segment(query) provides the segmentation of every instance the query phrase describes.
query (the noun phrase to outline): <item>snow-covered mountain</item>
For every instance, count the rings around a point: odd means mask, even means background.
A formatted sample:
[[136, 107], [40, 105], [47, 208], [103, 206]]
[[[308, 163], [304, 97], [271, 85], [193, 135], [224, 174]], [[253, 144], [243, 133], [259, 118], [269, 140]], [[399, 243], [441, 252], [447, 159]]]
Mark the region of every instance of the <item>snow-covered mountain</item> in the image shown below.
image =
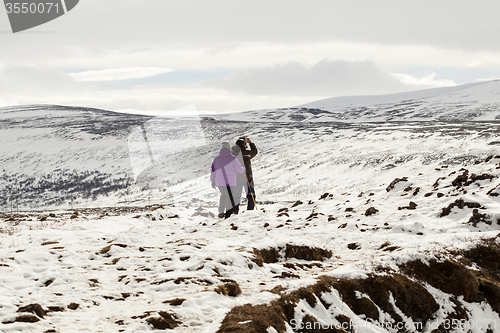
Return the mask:
[[[496, 97], [500, 82], [494, 82], [378, 97], [331, 99], [298, 108], [190, 118], [157, 118], [84, 108], [57, 106], [23, 106], [0, 109], [0, 331], [46, 332], [133, 332], [142, 331], [275, 333], [312, 332], [496, 332], [500, 332], [500, 223], [500, 144]], [[217, 219], [218, 192], [210, 187], [209, 168], [223, 141], [233, 142], [242, 135], [252, 138], [260, 152], [252, 161], [257, 194], [257, 210], [242, 212], [225, 220]]]
[[38, 206], [54, 206], [74, 200], [90, 199], [127, 188], [129, 183], [130, 163], [128, 157], [127, 137], [130, 129], [147, 121], [150, 117], [123, 114], [101, 110], [85, 108], [54, 106], [21, 106], [0, 109], [0, 167], [1, 173], [0, 198], [0, 206], [5, 210], [14, 204], [26, 208], [34, 208]]
[[235, 141], [241, 134], [253, 138], [261, 152], [255, 159], [255, 173], [261, 183], [267, 185], [259, 190], [259, 199], [265, 201], [294, 200], [306, 193], [320, 193], [334, 181], [339, 192], [364, 184], [374, 184], [410, 168], [425, 168], [437, 164], [461, 163], [496, 153], [498, 127], [495, 121], [484, 121], [496, 118], [496, 98], [500, 81], [376, 97], [331, 99], [312, 103], [308, 109], [300, 108], [247, 112], [230, 115], [216, 115], [212, 117], [162, 118], [118, 113], [94, 109], [58, 106], [23, 106], [0, 109], [0, 166], [2, 181], [0, 185], [0, 206], [5, 210], [45, 207], [63, 207], [142, 204], [154, 201], [169, 202], [190, 200], [194, 197], [207, 198], [216, 201], [217, 194], [209, 187], [208, 174], [211, 161], [217, 153], [222, 141]]
[[500, 81], [488, 81], [451, 87], [439, 88], [386, 95], [338, 97], [321, 100], [290, 108], [252, 111], [241, 114], [232, 114], [221, 116], [221, 119], [256, 121], [299, 122], [303, 121], [318, 122], [329, 122], [333, 121], [358, 123], [363, 122], [414, 121], [479, 121], [500, 119]]

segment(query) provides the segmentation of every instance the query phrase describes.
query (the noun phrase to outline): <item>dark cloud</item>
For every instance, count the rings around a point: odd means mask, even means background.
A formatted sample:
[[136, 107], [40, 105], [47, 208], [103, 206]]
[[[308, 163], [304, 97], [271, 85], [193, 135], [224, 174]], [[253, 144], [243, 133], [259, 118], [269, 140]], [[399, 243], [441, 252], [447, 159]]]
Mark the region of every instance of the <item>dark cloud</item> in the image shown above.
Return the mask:
[[373, 94], [407, 90], [407, 86], [390, 74], [381, 70], [372, 62], [368, 61], [356, 62], [324, 60], [311, 67], [294, 62], [279, 66], [241, 71], [230, 77], [222, 79], [206, 81], [205, 86], [212, 86], [230, 91], [261, 95], [276, 95], [333, 96], [359, 94]]

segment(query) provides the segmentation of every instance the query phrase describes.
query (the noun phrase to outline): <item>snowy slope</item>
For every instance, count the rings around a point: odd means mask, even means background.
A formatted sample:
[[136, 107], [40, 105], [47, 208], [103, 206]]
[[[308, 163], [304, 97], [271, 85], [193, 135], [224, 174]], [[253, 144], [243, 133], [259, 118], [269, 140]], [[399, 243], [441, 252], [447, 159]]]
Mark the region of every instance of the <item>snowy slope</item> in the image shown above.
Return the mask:
[[332, 122], [297, 122], [284, 124], [275, 122], [236, 122], [217, 120], [142, 117], [93, 110], [46, 106], [4, 111], [0, 135], [4, 144], [0, 147], [0, 167], [3, 172], [0, 187], [0, 207], [5, 211], [54, 207], [78, 207], [186, 202], [195, 198], [217, 200], [217, 193], [211, 189], [208, 175], [211, 162], [217, 154], [222, 141], [233, 141], [241, 135], [249, 136], [255, 141], [260, 152], [254, 160], [254, 171], [260, 201], [295, 200], [304, 194], [319, 193], [332, 186], [340, 193], [361, 185], [372, 186], [410, 170], [431, 168], [440, 164], [459, 164], [498, 153], [498, 125], [494, 122], [414, 122], [375, 124], [371, 123], [355, 124]]
[[221, 115], [217, 118], [230, 120], [295, 122], [299, 121], [324, 122], [338, 121], [345, 122], [357, 122], [416, 121], [470, 121], [493, 120], [500, 119], [500, 80], [451, 87], [439, 88], [387, 95], [339, 97], [321, 100], [290, 108], [246, 112], [242, 114]]
[[[249, 332], [260, 321], [258, 332], [293, 332], [292, 323], [317, 322], [334, 325], [347, 317], [359, 324], [355, 332], [394, 332], [398, 329], [369, 329], [368, 317], [380, 324], [425, 321], [429, 332], [453, 319], [473, 319], [486, 325], [471, 328], [472, 332], [500, 332], [499, 306], [490, 295], [500, 295], [500, 269], [484, 267], [467, 252], [482, 244], [490, 244], [492, 262], [500, 262], [500, 246], [495, 238], [500, 228], [500, 164], [499, 151], [499, 126], [495, 119], [497, 82], [488, 83], [379, 98], [350, 107], [347, 103], [314, 105], [314, 109], [287, 109], [208, 118], [153, 118], [92, 109], [52, 106], [31, 106], [0, 109], [0, 171], [0, 208], [0, 331], [67, 332], [125, 332], [152, 331], [156, 324], [170, 325], [177, 332]], [[208, 170], [223, 140], [232, 142], [242, 135], [252, 138], [260, 153], [252, 160], [257, 194], [257, 210], [244, 212], [227, 220], [216, 220], [218, 192], [210, 187]], [[419, 267], [415, 260], [422, 259], [437, 272], [452, 265], [459, 277], [449, 282], [452, 288], [439, 284], [443, 277], [419, 276], [404, 266]], [[411, 294], [428, 296], [427, 312], [411, 313], [402, 303], [413, 304], [414, 299], [402, 300], [404, 293], [389, 288], [404, 280]], [[278, 321], [262, 323], [258, 310], [278, 311]], [[387, 285], [365, 289], [358, 278]], [[341, 285], [357, 283], [350, 298]], [[322, 293], [311, 294], [320, 279], [330, 284], [317, 287]], [[317, 248], [321, 255], [302, 256], [312, 251], [304, 246]], [[435, 121], [456, 116], [456, 121]], [[372, 294], [380, 289], [385, 295]], [[455, 281], [469, 281], [468, 286]]]
[[22, 106], [0, 109], [0, 166], [2, 181], [0, 188], [0, 207], [7, 209], [13, 201], [20, 202], [21, 207], [53, 206], [85, 197], [90, 198], [125, 188], [129, 182], [130, 164], [126, 139], [130, 128], [140, 125], [152, 117], [127, 115], [101, 110], [85, 108], [54, 106]]
[[[403, 264], [417, 259], [428, 260], [439, 258], [460, 260], [456, 252], [473, 248], [484, 238], [495, 238], [500, 228], [500, 200], [494, 195], [500, 187], [500, 157], [477, 163], [457, 167], [447, 166], [406, 174], [407, 179], [393, 184], [392, 189], [387, 182], [370, 188], [360, 187], [345, 193], [318, 196], [301, 196], [301, 204], [284, 202], [262, 205], [255, 211], [245, 211], [227, 220], [210, 218], [217, 208], [199, 201], [191, 205], [127, 211], [123, 209], [60, 211], [23, 214], [3, 222], [0, 237], [0, 326], [3, 332], [31, 331], [35, 332], [56, 331], [123, 332], [154, 331], [152, 318], [165, 317], [176, 322], [175, 332], [216, 332], [232, 308], [246, 304], [269, 304], [302, 287], [313, 285], [318, 277], [325, 276], [348, 282], [355, 278], [365, 278], [384, 267], [386, 272], [397, 272]], [[499, 332], [500, 316], [487, 299], [473, 299], [459, 291], [457, 295], [415, 280], [417, 285], [434, 298], [438, 308], [426, 323], [436, 329], [461, 308], [482, 327], [474, 327], [474, 332]], [[397, 329], [371, 330], [367, 316], [333, 290], [322, 295], [323, 301], [312, 307], [309, 295], [295, 305], [293, 321], [288, 320], [288, 331], [309, 317], [329, 325], [338, 324], [339, 314], [355, 320], [359, 330], [365, 332], [396, 332]], [[285, 248], [288, 244], [321, 248], [332, 253], [322, 260], [286, 257], [284, 249], [276, 261], [265, 259], [260, 264], [254, 249]], [[31, 304], [39, 304], [43, 310], [53, 309], [42, 316], [27, 312], [37, 323], [19, 323], [20, 309]], [[482, 219], [471, 223], [474, 208], [454, 206], [443, 217], [443, 210], [459, 200], [478, 205]], [[380, 324], [397, 323], [395, 312], [385, 312], [378, 299], [373, 299], [379, 306]], [[408, 323], [417, 323], [417, 318], [406, 315], [398, 295], [394, 295], [394, 309]], [[247, 332], [246, 326], [261, 319], [249, 317], [236, 323], [242, 327], [236, 332]], [[241, 290], [224, 295], [220, 286], [237, 284]], [[372, 207], [378, 211], [368, 217], [366, 211]], [[465, 174], [461, 183], [455, 181]]]

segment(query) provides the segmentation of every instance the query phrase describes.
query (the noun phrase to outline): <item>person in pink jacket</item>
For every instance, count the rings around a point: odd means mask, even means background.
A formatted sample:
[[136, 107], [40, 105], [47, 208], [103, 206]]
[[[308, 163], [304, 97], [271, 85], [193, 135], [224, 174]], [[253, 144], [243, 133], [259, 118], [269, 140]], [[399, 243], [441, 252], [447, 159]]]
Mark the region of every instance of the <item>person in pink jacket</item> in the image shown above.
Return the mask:
[[236, 187], [237, 183], [236, 178], [236, 173], [245, 173], [245, 168], [240, 163], [236, 157], [231, 154], [231, 148], [229, 142], [222, 142], [222, 148], [218, 156], [214, 160], [211, 167], [211, 174], [210, 178], [213, 188], [218, 187], [221, 195], [219, 203], [218, 216], [220, 218], [227, 218], [231, 216], [231, 214], [236, 213], [235, 208], [238, 203], [234, 195], [236, 191]]

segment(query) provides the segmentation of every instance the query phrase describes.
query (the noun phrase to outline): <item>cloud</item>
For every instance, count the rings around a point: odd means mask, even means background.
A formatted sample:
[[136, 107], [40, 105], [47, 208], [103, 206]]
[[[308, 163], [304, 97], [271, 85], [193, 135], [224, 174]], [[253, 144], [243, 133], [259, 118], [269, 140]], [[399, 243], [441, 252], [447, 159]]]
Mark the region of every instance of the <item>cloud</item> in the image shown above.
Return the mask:
[[[499, 50], [500, 45], [493, 42], [500, 27], [497, 14], [500, 10], [500, 3], [489, 0], [394, 1], [390, 0], [360, 0], [356, 1], [322, 0], [307, 2], [300, 0], [275, 0], [271, 1], [257, 0], [243, 2], [231, 0], [196, 1], [134, 0], [86, 0], [68, 14], [32, 31], [55, 31], [44, 36], [25, 34], [20, 38], [7, 38], [3, 41], [4, 51], [8, 53], [11, 46], [23, 43], [42, 50], [76, 45], [91, 48], [105, 48], [116, 49], [124, 46], [167, 45], [209, 45], [254, 42], [287, 43], [306, 43], [324, 41], [336, 41], [394, 45], [433, 45], [452, 49]], [[0, 27], [4, 32], [10, 29], [6, 15], [0, 15]]]
[[483, 82], [492, 81], [496, 81], [500, 80], [500, 77], [492, 77], [490, 78], [479, 78], [474, 81], [475, 82]]
[[223, 112], [231, 112], [270, 108], [287, 107], [302, 104], [319, 99], [324, 96], [296, 96], [292, 95], [282, 96], [258, 96], [231, 92], [221, 89], [189, 85], [180, 87], [164, 86], [146, 86], [121, 89], [95, 89], [84, 87], [83, 89], [77, 85], [71, 89], [61, 90], [47, 90], [42, 93], [36, 93], [12, 92], [8, 94], [0, 94], [0, 106], [24, 105], [33, 104], [47, 104], [68, 105], [99, 108], [114, 111], [124, 111], [136, 113], [143, 113], [169, 116], [169, 111], [176, 110], [194, 104], [201, 114], [207, 111], [212, 113]]
[[[0, 15], [0, 31], [3, 31], [0, 64], [12, 63], [18, 66], [39, 66], [43, 65], [68, 72], [75, 81], [84, 82], [133, 78], [160, 73], [155, 70], [150, 73], [130, 68], [171, 68], [177, 71], [218, 70], [231, 71], [256, 68], [272, 68], [289, 62], [312, 66], [323, 59], [353, 61], [369, 59], [387, 72], [408, 73], [419, 76], [428, 71], [435, 71], [442, 77], [442, 68], [470, 68], [485, 70], [500, 69], [500, 43], [493, 43], [500, 25], [495, 15], [500, 9], [500, 3], [483, 0], [473, 2], [461, 0], [419, 1], [360, 0], [353, 2], [322, 0], [311, 2], [288, 0], [237, 2], [233, 0], [193, 1], [186, 2], [178, 1], [152, 0], [146, 2], [137, 0], [86, 0], [61, 18], [34, 29], [32, 33], [8, 34], [9, 27], [7, 15]], [[378, 79], [385, 82], [384, 88], [394, 84], [395, 89], [408, 85], [403, 77], [386, 77]], [[498, 76], [494, 73], [467, 76], [466, 81], [451, 75], [446, 76], [460, 83], [470, 82], [479, 77]], [[113, 68], [124, 73], [91, 72], [96, 69], [108, 70]], [[338, 87], [338, 92], [350, 94], [349, 90]], [[385, 90], [375, 90], [367, 93], [387, 92]]]
[[145, 112], [152, 111], [162, 113], [195, 104], [200, 111], [218, 112], [223, 111], [244, 111], [250, 109], [258, 109], [272, 107], [284, 107], [308, 102], [311, 97], [297, 96], [258, 96], [236, 93], [214, 87], [201, 87], [198, 83], [181, 85], [171, 84], [140, 85], [117, 88], [118, 81], [113, 81], [107, 86], [101, 86], [91, 82], [79, 82], [74, 78], [62, 71], [53, 69], [46, 66], [16, 66], [10, 65], [0, 69], [0, 106], [5, 106], [35, 104], [49, 104], [70, 105], [101, 108], [115, 111], [132, 109]]
[[123, 80], [144, 78], [158, 75], [170, 72], [173, 70], [167, 68], [151, 67], [134, 67], [132, 68], [120, 68], [97, 70], [90, 70], [82, 72], [70, 73], [69, 72], [69, 76], [73, 77], [76, 81], [83, 82], [90, 82], [113, 81]]
[[335, 61], [323, 60], [312, 66], [308, 66], [293, 62], [277, 66], [243, 70], [228, 78], [206, 81], [205, 85], [234, 92], [258, 95], [274, 95], [287, 96], [291, 95], [304, 96], [320, 96], [329, 97], [347, 95], [366, 95], [381, 94], [436, 87], [454, 85], [451, 80], [435, 80], [436, 73], [432, 73], [421, 78], [416, 78], [410, 75], [398, 74], [392, 74], [382, 70], [374, 63], [370, 61]]
[[[195, 104], [200, 111], [222, 112], [285, 107], [302, 104], [325, 98], [349, 95], [368, 95], [390, 93], [452, 85], [452, 81], [438, 79], [434, 72], [418, 77], [405, 74], [392, 74], [379, 68], [376, 64], [370, 61], [337, 61], [323, 60], [311, 66], [292, 62], [282, 65], [241, 70], [226, 78], [185, 84], [146, 84], [121, 86], [119, 81], [112, 81], [109, 85], [103, 86], [90, 82], [79, 82], [73, 77], [61, 71], [45, 67], [9, 66], [0, 71], [0, 105], [5, 106], [19, 104], [49, 104], [72, 105], [101, 108], [111, 110], [136, 110], [140, 112], [153, 112], [161, 114], [169, 110], [175, 110], [185, 106]], [[107, 71], [98, 71], [99, 75], [91, 79], [109, 77]], [[135, 75], [141, 71], [125, 73]]]
[[64, 72], [50, 68], [46, 66], [38, 66], [34, 67], [28, 66], [16, 66], [8, 65], [0, 71], [0, 94], [4, 97], [7, 95], [38, 95], [56, 91], [61, 92], [71, 90], [77, 87], [76, 82]]
[[409, 87], [413, 87], [416, 89], [422, 89], [438, 87], [445, 87], [454, 86], [457, 84], [453, 80], [445, 79], [436, 79], [437, 74], [434, 72], [428, 72], [423, 76], [419, 78], [406, 74], [400, 74], [396, 73], [392, 74], [394, 77], [404, 84]]

